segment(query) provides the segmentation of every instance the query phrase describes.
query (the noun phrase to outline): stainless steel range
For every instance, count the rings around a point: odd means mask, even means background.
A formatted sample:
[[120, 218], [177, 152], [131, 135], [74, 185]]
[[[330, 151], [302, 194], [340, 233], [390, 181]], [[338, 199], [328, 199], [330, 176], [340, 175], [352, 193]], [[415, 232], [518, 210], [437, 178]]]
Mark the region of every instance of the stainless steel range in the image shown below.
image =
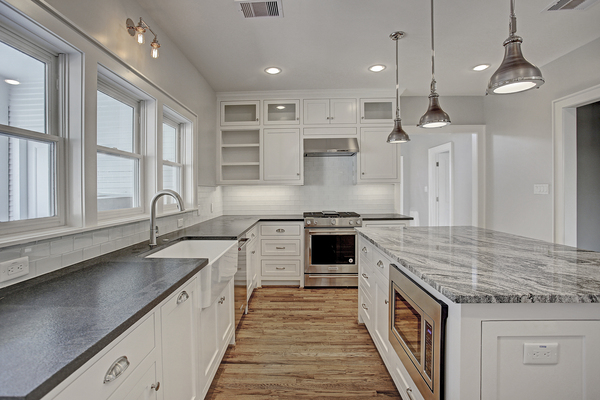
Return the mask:
[[358, 281], [357, 236], [354, 228], [362, 226], [362, 220], [359, 214], [352, 212], [323, 211], [321, 212], [310, 212], [304, 213], [305, 240], [305, 266], [304, 271], [305, 287], [358, 287]]

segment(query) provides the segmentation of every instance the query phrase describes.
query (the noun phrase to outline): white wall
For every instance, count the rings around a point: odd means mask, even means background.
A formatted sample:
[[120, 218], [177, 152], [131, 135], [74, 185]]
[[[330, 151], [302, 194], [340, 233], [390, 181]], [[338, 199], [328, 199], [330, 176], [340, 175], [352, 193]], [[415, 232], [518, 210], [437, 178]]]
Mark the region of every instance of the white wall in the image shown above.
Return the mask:
[[395, 184], [379, 184], [355, 185], [356, 163], [356, 156], [350, 157], [305, 157], [304, 162], [304, 186], [223, 186], [223, 214], [238, 214], [300, 214], [306, 211], [321, 211], [325, 210], [350, 211], [361, 213], [395, 213], [395, 206], [394, 202]]
[[549, 241], [553, 240], [552, 226], [553, 210], [551, 184], [549, 195], [533, 195], [533, 187], [535, 183], [552, 183], [553, 179], [552, 160], [553, 156], [552, 141], [552, 101], [595, 85], [600, 84], [600, 39], [597, 39], [541, 67], [546, 82], [540, 89], [513, 95], [495, 96], [485, 96], [484, 104], [487, 139], [487, 228]]
[[428, 150], [433, 147], [450, 142], [453, 143], [454, 158], [453, 173], [454, 195], [454, 225], [472, 225], [472, 134], [446, 134], [433, 132], [429, 130], [422, 130], [422, 133], [411, 135], [411, 141], [402, 145], [400, 153], [404, 156], [405, 194], [405, 208], [407, 213], [417, 211], [421, 226], [427, 226], [429, 215], [428, 193], [424, 190], [428, 185]]

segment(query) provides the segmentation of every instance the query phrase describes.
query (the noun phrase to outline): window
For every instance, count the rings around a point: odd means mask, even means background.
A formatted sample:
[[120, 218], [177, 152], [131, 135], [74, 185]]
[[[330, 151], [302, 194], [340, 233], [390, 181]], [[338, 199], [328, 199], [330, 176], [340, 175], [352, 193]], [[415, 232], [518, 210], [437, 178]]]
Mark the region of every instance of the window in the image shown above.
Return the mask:
[[[165, 115], [163, 119], [163, 134], [162, 147], [163, 159], [162, 163], [163, 189], [171, 189], [183, 196], [182, 190], [183, 188], [183, 168], [181, 124]], [[164, 204], [175, 204], [174, 198], [165, 195], [164, 199]]]
[[141, 183], [142, 157], [140, 150], [140, 101], [113, 87], [103, 81], [99, 81], [97, 95], [97, 206], [99, 214], [119, 210], [127, 212], [141, 212]]
[[57, 129], [59, 112], [58, 91], [55, 84], [58, 80], [58, 56], [0, 27], [0, 225], [8, 232], [14, 232], [61, 225], [64, 218], [59, 187], [63, 173], [59, 155], [63, 150], [64, 142]]

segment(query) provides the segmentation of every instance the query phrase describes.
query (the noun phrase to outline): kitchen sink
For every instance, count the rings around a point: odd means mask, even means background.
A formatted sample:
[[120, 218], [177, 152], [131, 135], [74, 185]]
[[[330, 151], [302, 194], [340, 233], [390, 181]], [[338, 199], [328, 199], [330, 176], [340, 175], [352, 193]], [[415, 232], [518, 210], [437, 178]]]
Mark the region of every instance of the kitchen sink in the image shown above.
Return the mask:
[[210, 263], [218, 259], [228, 250], [238, 242], [234, 240], [182, 240], [171, 245], [161, 250], [144, 257], [147, 258], [207, 258]]
[[200, 301], [202, 308], [206, 308], [215, 302], [218, 296], [236, 273], [238, 268], [238, 249], [236, 240], [181, 240], [163, 249], [146, 256], [144, 258], [169, 258], [173, 259], [190, 258], [204, 258], [208, 259], [208, 265], [203, 268], [200, 272], [200, 288], [201, 290]]

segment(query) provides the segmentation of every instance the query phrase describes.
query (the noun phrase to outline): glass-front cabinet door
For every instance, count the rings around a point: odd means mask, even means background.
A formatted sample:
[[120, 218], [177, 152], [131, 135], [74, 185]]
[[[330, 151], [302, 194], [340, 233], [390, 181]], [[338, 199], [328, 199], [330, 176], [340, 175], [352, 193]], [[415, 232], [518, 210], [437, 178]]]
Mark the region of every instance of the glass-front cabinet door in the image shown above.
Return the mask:
[[234, 101], [221, 101], [221, 126], [238, 126], [242, 125], [246, 126], [253, 125], [259, 125], [259, 101], [242, 101], [238, 102]]
[[383, 98], [379, 99], [361, 99], [361, 123], [388, 123], [392, 124], [395, 116], [395, 102], [393, 98]]
[[264, 125], [282, 125], [299, 124], [299, 100], [266, 100], [263, 102], [264, 118]]

